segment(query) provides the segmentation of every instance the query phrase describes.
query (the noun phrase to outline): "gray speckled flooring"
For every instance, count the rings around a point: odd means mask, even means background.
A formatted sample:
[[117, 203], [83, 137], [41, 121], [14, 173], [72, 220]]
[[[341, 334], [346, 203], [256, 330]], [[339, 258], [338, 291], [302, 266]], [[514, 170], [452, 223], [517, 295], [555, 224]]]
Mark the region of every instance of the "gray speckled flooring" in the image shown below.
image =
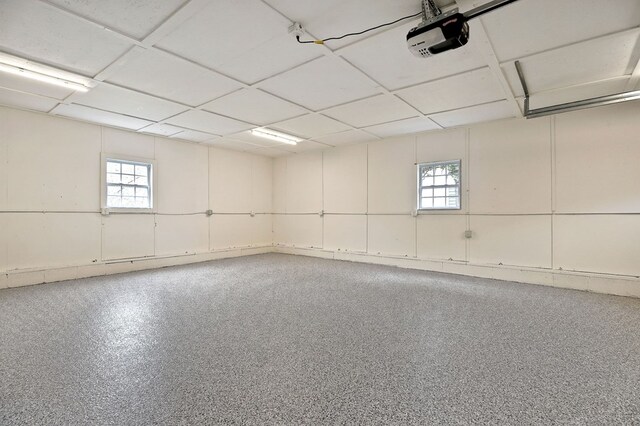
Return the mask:
[[498, 424], [640, 424], [640, 300], [395, 268], [272, 254], [171, 268], [0, 291], [0, 424], [275, 424], [464, 424], [475, 423]]

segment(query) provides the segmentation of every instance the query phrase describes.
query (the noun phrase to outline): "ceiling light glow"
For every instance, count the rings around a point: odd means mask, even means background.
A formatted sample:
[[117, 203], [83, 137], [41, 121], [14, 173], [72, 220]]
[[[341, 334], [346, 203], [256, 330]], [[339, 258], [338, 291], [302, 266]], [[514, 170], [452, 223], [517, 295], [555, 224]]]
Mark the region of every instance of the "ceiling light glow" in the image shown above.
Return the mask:
[[287, 144], [291, 145], [295, 145], [303, 140], [294, 136], [279, 132], [270, 129], [264, 128], [257, 128], [250, 131], [253, 135], [264, 138]]
[[89, 87], [79, 83], [60, 78], [12, 65], [0, 63], [0, 71], [38, 81], [81, 92], [88, 92]]

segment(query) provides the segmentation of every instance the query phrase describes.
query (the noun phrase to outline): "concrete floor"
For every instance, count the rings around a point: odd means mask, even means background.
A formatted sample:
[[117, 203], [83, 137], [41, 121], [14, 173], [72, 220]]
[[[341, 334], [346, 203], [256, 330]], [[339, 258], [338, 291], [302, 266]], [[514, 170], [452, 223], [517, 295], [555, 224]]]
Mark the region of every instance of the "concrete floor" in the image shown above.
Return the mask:
[[270, 254], [171, 268], [0, 291], [0, 424], [273, 424], [385, 424], [468, 423], [519, 424], [640, 424], [640, 300], [466, 277], [284, 255]]

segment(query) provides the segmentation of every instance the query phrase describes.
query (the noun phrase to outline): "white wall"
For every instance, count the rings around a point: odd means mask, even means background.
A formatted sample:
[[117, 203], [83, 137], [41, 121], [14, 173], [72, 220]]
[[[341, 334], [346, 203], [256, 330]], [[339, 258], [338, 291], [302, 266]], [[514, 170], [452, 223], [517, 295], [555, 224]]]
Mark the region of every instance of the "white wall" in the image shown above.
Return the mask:
[[[41, 114], [0, 107], [0, 271], [5, 275], [0, 284], [12, 285], [9, 275], [17, 276], [22, 271], [47, 271], [72, 267], [87, 267], [85, 275], [108, 273], [104, 265], [125, 259], [156, 258], [205, 254], [217, 251], [251, 247], [271, 246], [272, 162], [270, 158], [100, 126]], [[100, 156], [102, 152], [154, 159], [156, 163], [157, 185], [156, 214], [111, 214], [104, 216], [100, 214]], [[37, 282], [42, 274], [33, 274], [23, 282]], [[207, 209], [215, 211], [211, 218], [206, 215]], [[67, 277], [59, 274], [52, 278]]]
[[[312, 249], [324, 253], [353, 253], [349, 258], [376, 262], [382, 257], [424, 260], [435, 269], [472, 274], [480, 270], [475, 266], [506, 270], [550, 271], [560, 273], [571, 271], [625, 276], [634, 279], [640, 275], [640, 169], [637, 164], [640, 154], [640, 103], [636, 102], [531, 120], [520, 119], [506, 120], [443, 131], [427, 133], [281, 158], [274, 161], [274, 243], [281, 248]], [[422, 212], [416, 218], [410, 213], [416, 209], [416, 162], [462, 159], [462, 210]], [[552, 275], [538, 280], [554, 284]], [[464, 238], [465, 230], [472, 230], [472, 238]]]

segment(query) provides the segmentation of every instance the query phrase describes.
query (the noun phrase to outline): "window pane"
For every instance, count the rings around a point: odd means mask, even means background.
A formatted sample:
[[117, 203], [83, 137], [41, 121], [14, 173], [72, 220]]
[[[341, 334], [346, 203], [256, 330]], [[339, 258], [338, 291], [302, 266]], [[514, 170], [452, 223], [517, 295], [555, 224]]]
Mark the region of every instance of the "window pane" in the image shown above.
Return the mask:
[[135, 196], [135, 189], [134, 187], [124, 186], [126, 187], [122, 187], [122, 195], [125, 196]]
[[454, 198], [448, 197], [447, 200], [447, 206], [452, 207], [458, 207], [458, 198]]
[[136, 165], [135, 168], [135, 174], [139, 176], [147, 176], [147, 170], [148, 170], [147, 166]]
[[148, 184], [148, 178], [145, 176], [136, 176], [135, 179], [135, 184], [138, 185], [142, 185], [147, 186]]
[[453, 176], [449, 175], [446, 180], [447, 183], [445, 184], [450, 185], [457, 185], [457, 183]]
[[422, 181], [421, 187], [422, 186], [432, 186], [434, 181], [434, 178], [432, 177], [425, 177]]
[[445, 198], [434, 198], [433, 201], [434, 204], [432, 205], [435, 207], [444, 207], [446, 206], [445, 202]]
[[137, 198], [138, 197], [148, 197], [148, 190], [147, 188], [143, 188], [137, 187], [135, 193]]
[[135, 172], [135, 166], [132, 164], [128, 164], [124, 163], [121, 165], [122, 171], [122, 173], [127, 174], [134, 174]]
[[433, 189], [428, 188], [424, 188], [423, 187], [421, 196], [424, 197], [432, 197], [433, 195]]
[[112, 162], [107, 162], [107, 173], [117, 173], [119, 174], [121, 169], [120, 167], [120, 163]]
[[121, 200], [120, 196], [108, 196], [107, 199], [107, 207], [121, 207]]
[[149, 202], [148, 198], [144, 197], [135, 197], [136, 207], [141, 208], [148, 208], [149, 206]]
[[448, 187], [446, 190], [446, 195], [449, 196], [453, 197], [458, 195], [458, 188], [456, 187]]
[[114, 174], [108, 173], [107, 176], [107, 182], [110, 183], [120, 183], [121, 179], [119, 174]]
[[433, 206], [433, 199], [431, 198], [422, 198], [421, 201], [421, 208], [432, 208]]
[[107, 194], [110, 195], [121, 195], [121, 186], [119, 185], [109, 185], [107, 188]]
[[444, 176], [436, 176], [434, 179], [434, 184], [437, 185], [445, 185], [446, 183], [446, 177]]
[[446, 173], [446, 169], [443, 167], [436, 167], [435, 172], [435, 174], [436, 176], [441, 175], [445, 175]]
[[439, 197], [443, 197], [446, 195], [446, 191], [445, 188], [435, 188], [434, 191], [434, 196]]
[[135, 184], [135, 176], [131, 175], [124, 175], [123, 173], [121, 180], [122, 178], [122, 183], [127, 184]]
[[124, 197], [123, 195], [122, 200], [122, 207], [130, 207], [128, 208], [136, 207], [135, 204], [135, 197]]

